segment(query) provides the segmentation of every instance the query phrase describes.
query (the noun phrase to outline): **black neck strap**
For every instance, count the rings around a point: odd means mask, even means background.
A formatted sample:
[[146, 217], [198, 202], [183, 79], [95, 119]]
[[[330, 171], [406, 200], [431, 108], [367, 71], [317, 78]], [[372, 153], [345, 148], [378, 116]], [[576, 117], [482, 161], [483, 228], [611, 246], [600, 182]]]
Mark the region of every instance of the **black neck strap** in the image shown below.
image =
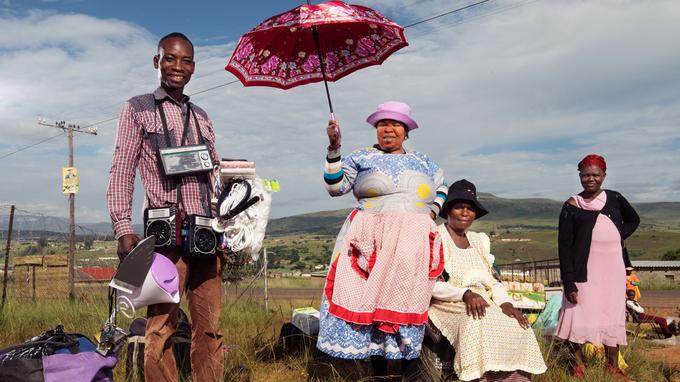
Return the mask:
[[[185, 145], [190, 123], [190, 114], [193, 116], [197, 140], [199, 144], [206, 144], [200, 131], [200, 124], [194, 111], [191, 107], [191, 104], [187, 102], [187, 112], [185, 117], [182, 135], [180, 143], [180, 147]], [[161, 121], [163, 126], [165, 139], [167, 147], [173, 147], [174, 136], [171, 138], [168, 127], [167, 119], [163, 108], [163, 104], [167, 99], [155, 100], [156, 107], [160, 115]], [[182, 199], [181, 194], [181, 188], [182, 180], [178, 179], [176, 182], [176, 204], [179, 208]], [[206, 174], [206, 183], [207, 207], [207, 215], [211, 216], [210, 206], [209, 178]]]
[[[189, 102], [187, 104], [187, 111], [184, 122], [183, 130], [180, 143], [180, 147], [185, 145], [189, 129], [190, 121], [190, 115], [193, 116], [197, 140], [200, 144], [204, 144], [204, 140], [202, 134], [200, 134], [200, 129], [197, 117]], [[163, 127], [167, 147], [175, 147], [173, 144], [174, 139], [170, 135], [166, 116], [163, 107], [163, 103], [167, 100], [162, 99], [160, 100], [156, 100], [156, 108], [158, 109]]]

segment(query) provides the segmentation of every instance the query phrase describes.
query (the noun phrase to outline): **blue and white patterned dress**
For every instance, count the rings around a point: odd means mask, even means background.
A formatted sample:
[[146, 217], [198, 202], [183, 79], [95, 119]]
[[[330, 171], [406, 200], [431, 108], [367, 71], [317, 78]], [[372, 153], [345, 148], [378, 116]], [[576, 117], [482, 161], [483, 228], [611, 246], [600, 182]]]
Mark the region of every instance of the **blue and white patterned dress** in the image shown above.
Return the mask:
[[[341, 254], [347, 254], [348, 244], [346, 238], [351, 218], [358, 213], [369, 213], [378, 215], [405, 216], [409, 219], [430, 219], [431, 212], [437, 213], [445, 199], [447, 186], [444, 182], [443, 171], [426, 155], [410, 150], [403, 154], [388, 154], [374, 147], [357, 149], [348, 156], [341, 158], [339, 151], [329, 151], [326, 161], [324, 177], [330, 196], [339, 196], [352, 191], [358, 202], [355, 210], [346, 220], [338, 235], [331, 262], [332, 271]], [[389, 333], [379, 329], [375, 324], [355, 324], [329, 313], [328, 289], [333, 283], [330, 271], [320, 309], [320, 329], [317, 346], [322, 351], [336, 358], [361, 359], [375, 355], [391, 359], [413, 359], [419, 356], [425, 329], [423, 325], [398, 325], [395, 333]], [[399, 232], [390, 232], [391, 236], [408, 235], [406, 230]], [[427, 293], [424, 297], [428, 302], [430, 297]], [[428, 278], [427, 273], [421, 277]], [[430, 220], [427, 224], [435, 224]]]

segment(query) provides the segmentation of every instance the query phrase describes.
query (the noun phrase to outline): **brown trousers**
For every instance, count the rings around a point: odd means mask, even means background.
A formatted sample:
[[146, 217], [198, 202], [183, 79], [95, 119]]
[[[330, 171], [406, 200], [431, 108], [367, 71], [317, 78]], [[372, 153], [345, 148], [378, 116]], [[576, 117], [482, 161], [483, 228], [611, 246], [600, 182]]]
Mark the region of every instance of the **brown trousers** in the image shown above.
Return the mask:
[[[192, 333], [190, 354], [193, 381], [219, 381], [223, 380], [224, 360], [224, 352], [222, 336], [219, 326], [221, 299], [221, 289], [223, 262], [221, 257], [197, 258], [181, 257], [181, 250], [177, 249], [163, 254], [176, 264], [180, 280], [180, 295], [187, 295]], [[178, 372], [170, 338], [177, 328], [179, 304], [156, 304], [148, 307], [145, 337], [144, 364], [145, 380], [154, 382], [167, 381], [178, 381]]]

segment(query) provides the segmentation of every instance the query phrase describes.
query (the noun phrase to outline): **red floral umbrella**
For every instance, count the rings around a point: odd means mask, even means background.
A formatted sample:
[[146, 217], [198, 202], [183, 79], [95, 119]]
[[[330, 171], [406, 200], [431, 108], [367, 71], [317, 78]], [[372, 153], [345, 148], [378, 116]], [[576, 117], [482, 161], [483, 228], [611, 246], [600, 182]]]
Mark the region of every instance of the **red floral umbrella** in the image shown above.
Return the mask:
[[380, 64], [392, 53], [408, 45], [404, 36], [403, 28], [375, 10], [359, 5], [350, 5], [340, 1], [330, 1], [325, 3], [314, 5], [303, 5], [278, 15], [269, 18], [241, 37], [225, 69], [237, 76], [244, 86], [267, 86], [285, 89], [313, 82], [324, 81], [330, 109], [333, 112], [326, 81], [335, 81], [361, 68]]

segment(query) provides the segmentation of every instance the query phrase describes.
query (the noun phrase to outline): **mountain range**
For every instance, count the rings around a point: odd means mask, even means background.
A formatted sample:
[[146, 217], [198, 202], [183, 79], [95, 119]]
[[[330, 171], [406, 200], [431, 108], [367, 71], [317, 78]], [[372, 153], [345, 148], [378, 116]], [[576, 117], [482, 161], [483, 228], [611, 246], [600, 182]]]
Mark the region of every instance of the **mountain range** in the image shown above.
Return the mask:
[[[539, 226], [547, 228], [556, 227], [559, 214], [563, 202], [540, 198], [521, 198], [515, 199], [498, 197], [491, 194], [480, 193], [479, 197], [481, 202], [491, 212], [484, 219], [485, 223], [506, 225]], [[267, 230], [268, 234], [274, 236], [290, 234], [336, 234], [349, 213], [350, 209], [322, 211], [279, 218], [270, 220]], [[15, 214], [13, 234], [23, 238], [44, 236], [62, 238], [68, 231], [68, 219], [61, 217]], [[680, 229], [680, 202], [652, 202], [650, 203], [633, 203], [634, 207], [641, 216], [643, 227], [652, 228], [660, 226]], [[76, 224], [76, 235], [92, 235], [103, 237], [111, 234], [111, 226], [109, 222]], [[9, 215], [2, 215], [0, 219], [0, 231], [4, 238], [8, 225]], [[141, 232], [141, 224], [137, 224], [134, 231]]]

